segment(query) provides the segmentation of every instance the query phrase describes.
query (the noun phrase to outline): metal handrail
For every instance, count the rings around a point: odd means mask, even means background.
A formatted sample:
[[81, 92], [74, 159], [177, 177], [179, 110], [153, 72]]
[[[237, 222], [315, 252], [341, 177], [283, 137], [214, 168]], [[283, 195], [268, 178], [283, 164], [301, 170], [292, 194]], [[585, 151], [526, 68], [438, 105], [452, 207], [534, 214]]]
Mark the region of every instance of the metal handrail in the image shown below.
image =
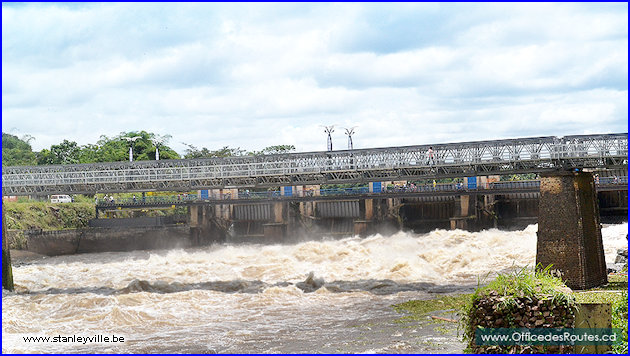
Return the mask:
[[[418, 177], [445, 177], [536, 172], [562, 168], [592, 168], [627, 167], [628, 152], [627, 133], [613, 134], [525, 138], [517, 139], [338, 151], [203, 159], [100, 163], [67, 165], [3, 167], [2, 185], [4, 195], [24, 195], [28, 194], [170, 190], [190, 190], [210, 188], [296, 185], [396, 180]], [[434, 160], [428, 154], [429, 147], [433, 147]]]

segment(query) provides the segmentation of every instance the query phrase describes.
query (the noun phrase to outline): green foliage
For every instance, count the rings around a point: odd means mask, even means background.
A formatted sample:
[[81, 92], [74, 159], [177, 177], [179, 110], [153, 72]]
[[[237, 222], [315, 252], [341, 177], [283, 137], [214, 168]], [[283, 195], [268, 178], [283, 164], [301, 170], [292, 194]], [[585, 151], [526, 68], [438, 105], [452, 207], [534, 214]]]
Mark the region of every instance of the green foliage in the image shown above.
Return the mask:
[[217, 150], [210, 150], [206, 148], [199, 149], [193, 145], [184, 143], [185, 145], [189, 147], [183, 157], [187, 159], [206, 158], [218, 158], [238, 156], [245, 156], [245, 151], [239, 148], [230, 148], [227, 146]]
[[[155, 134], [144, 131], [132, 131], [130, 132], [123, 132], [114, 137], [110, 138], [104, 135], [101, 136], [96, 145], [91, 145], [91, 147], [84, 146], [84, 149], [89, 149], [95, 152], [95, 154], [90, 154], [85, 156], [97, 158], [93, 162], [104, 162], [125, 161], [129, 159], [129, 148], [131, 145], [134, 160], [156, 160], [156, 147], [159, 151], [161, 160], [168, 159], [176, 159], [180, 158], [179, 154], [166, 145], [171, 135], [167, 135], [160, 137]], [[91, 162], [81, 162], [85, 164]]]
[[267, 147], [260, 151], [254, 151], [247, 153], [250, 155], [257, 155], [255, 156], [261, 155], [282, 154], [289, 153], [295, 151], [295, 146], [293, 145], [273, 145], [275, 146], [271, 146]]
[[345, 183], [341, 184], [324, 184], [320, 185], [320, 189], [340, 189], [355, 188], [366, 187], [368, 186], [364, 183]]
[[[33, 152], [28, 141], [21, 140], [15, 136], [3, 133], [3, 166], [26, 165], [72, 164], [85, 163], [127, 161], [129, 157], [129, 147], [133, 144], [133, 160], [156, 160], [156, 149], [159, 149], [160, 159], [179, 159], [179, 155], [167, 145], [170, 135], [159, 136], [145, 131], [132, 131], [130, 132], [123, 132], [112, 138], [102, 135], [96, 144], [87, 144], [80, 147], [76, 142], [66, 140], [47, 149], [43, 149], [39, 152]], [[132, 142], [126, 138], [134, 138], [139, 137]], [[33, 138], [28, 138], [29, 142]]]
[[474, 336], [474, 332], [471, 320], [473, 320], [476, 310], [475, 305], [482, 299], [492, 295], [500, 298], [502, 302], [497, 305], [497, 311], [503, 311], [514, 310], [518, 305], [518, 298], [529, 298], [541, 300], [553, 300], [555, 304], [562, 304], [570, 308], [575, 308], [576, 304], [575, 297], [562, 281], [551, 272], [551, 265], [544, 269], [537, 269], [534, 271], [524, 268], [515, 272], [504, 274], [500, 274], [491, 282], [487, 285], [476, 289], [462, 309], [462, 318], [460, 322], [464, 332], [464, 341], [469, 342]]
[[495, 292], [500, 296], [504, 296], [507, 303], [516, 297], [529, 297], [545, 295], [555, 299], [564, 299], [574, 305], [574, 297], [562, 290], [567, 287], [561, 279], [552, 274], [551, 269], [551, 265], [544, 269], [537, 269], [533, 271], [523, 268], [512, 273], [500, 274], [494, 280], [484, 287], [478, 288], [473, 295], [473, 300], [487, 295], [491, 292]]
[[510, 181], [529, 180], [534, 180], [539, 178], [538, 174], [536, 173], [527, 173], [523, 174], [504, 175], [500, 177], [500, 181]]
[[421, 320], [427, 313], [435, 311], [456, 309], [455, 310], [461, 309], [469, 300], [472, 294], [461, 294], [463, 295], [447, 296], [443, 296], [439, 298], [427, 300], [413, 300], [399, 304], [393, 306], [395, 311], [410, 313], [410, 315], [399, 320], [402, 321]]
[[50, 150], [43, 149], [42, 151], [37, 154], [37, 164], [41, 165], [54, 164], [72, 164], [81, 163], [79, 161], [81, 149], [76, 142], [65, 140], [63, 142], [57, 145], [52, 145]]
[[5, 202], [7, 218], [7, 228], [24, 230], [27, 229], [34, 229], [53, 230], [83, 228], [88, 226], [89, 220], [95, 218], [95, 211], [93, 203], [76, 203], [54, 204], [46, 202], [39, 202], [19, 203]]
[[30, 143], [33, 137], [25, 136], [22, 140], [16, 136], [5, 133], [2, 133], [2, 166], [31, 165], [35, 165], [37, 161], [35, 154], [32, 150]]
[[[604, 303], [611, 304], [612, 314], [612, 328], [621, 329], [619, 334], [623, 337], [611, 346], [613, 353], [626, 354], [628, 353], [628, 299], [627, 290], [624, 288], [622, 292], [616, 291], [598, 291], [592, 292], [590, 291], [575, 293], [576, 301], [579, 303]], [[623, 278], [625, 285], [627, 285], [627, 276], [620, 276], [618, 277]], [[619, 284], [623, 282], [615, 282]]]
[[[623, 354], [628, 354], [628, 298], [627, 291], [624, 291], [612, 304], [612, 327], [621, 329], [621, 333], [622, 339], [617, 341], [612, 347], [614, 353]], [[626, 282], [627, 285], [627, 279]]]
[[187, 159], [204, 158], [219, 158], [240, 156], [253, 155], [265, 155], [289, 153], [295, 151], [295, 146], [291, 145], [276, 145], [267, 147], [259, 151], [255, 151], [247, 152], [239, 148], [232, 148], [225, 146], [217, 150], [210, 150], [204, 147], [200, 149], [193, 145], [184, 143], [188, 147], [183, 157]]

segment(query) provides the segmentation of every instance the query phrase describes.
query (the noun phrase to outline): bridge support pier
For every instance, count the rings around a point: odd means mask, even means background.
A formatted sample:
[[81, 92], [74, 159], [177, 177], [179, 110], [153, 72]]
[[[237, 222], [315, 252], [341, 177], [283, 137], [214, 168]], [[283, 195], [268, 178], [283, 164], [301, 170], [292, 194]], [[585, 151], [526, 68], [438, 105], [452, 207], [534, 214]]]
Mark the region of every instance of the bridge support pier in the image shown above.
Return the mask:
[[276, 241], [280, 242], [283, 241], [286, 235], [287, 227], [285, 211], [285, 202], [274, 202], [273, 205], [273, 222], [269, 223], [263, 224], [263, 230], [264, 236], [267, 241]]
[[10, 247], [8, 242], [5, 207], [2, 203], [2, 288], [10, 291], [14, 291], [14, 285], [13, 281], [11, 260], [10, 253]]
[[[459, 229], [463, 230], [467, 230], [468, 226], [468, 221], [469, 217], [471, 196], [469, 195], [460, 195], [459, 200], [459, 216], [454, 217], [450, 218], [450, 226], [451, 230]], [[457, 212], [457, 208], [455, 211]]]
[[553, 264], [552, 269], [559, 270], [565, 283], [572, 289], [587, 289], [607, 283], [607, 274], [604, 256], [596, 193], [592, 174], [585, 172], [555, 172], [541, 175], [536, 263], [541, 269]]
[[365, 219], [354, 220], [354, 235], [362, 236], [366, 236], [373, 233], [373, 228], [374, 208], [373, 199], [365, 199], [359, 201], [359, 207], [360, 213]]

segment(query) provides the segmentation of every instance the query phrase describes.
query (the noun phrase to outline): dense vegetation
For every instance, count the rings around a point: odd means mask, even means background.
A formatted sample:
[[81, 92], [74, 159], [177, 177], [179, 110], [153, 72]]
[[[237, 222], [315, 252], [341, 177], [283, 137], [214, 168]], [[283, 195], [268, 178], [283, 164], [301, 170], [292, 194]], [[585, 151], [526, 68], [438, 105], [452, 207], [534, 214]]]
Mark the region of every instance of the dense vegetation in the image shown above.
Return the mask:
[[71, 204], [55, 204], [44, 202], [17, 203], [5, 202], [6, 221], [8, 229], [18, 229], [22, 230], [29, 229], [58, 230], [63, 229], [84, 228], [88, 226], [89, 220], [95, 218], [95, 209], [93, 203], [76, 202]]
[[21, 138], [7, 133], [2, 134], [2, 166], [66, 164], [125, 161], [129, 160], [129, 152], [130, 144], [133, 148], [132, 152], [134, 161], [155, 160], [157, 150], [161, 159], [198, 158], [205, 158], [288, 153], [295, 150], [294, 145], [278, 145], [267, 147], [260, 151], [254, 151], [248, 152], [239, 148], [224, 147], [217, 150], [211, 150], [205, 147], [200, 149], [187, 143], [188, 148], [183, 157], [168, 146], [169, 135], [160, 136], [146, 131], [132, 131], [121, 133], [113, 137], [102, 136], [95, 144], [78, 145], [77, 142], [66, 140], [38, 152], [32, 150], [31, 142], [34, 138], [28, 134]]

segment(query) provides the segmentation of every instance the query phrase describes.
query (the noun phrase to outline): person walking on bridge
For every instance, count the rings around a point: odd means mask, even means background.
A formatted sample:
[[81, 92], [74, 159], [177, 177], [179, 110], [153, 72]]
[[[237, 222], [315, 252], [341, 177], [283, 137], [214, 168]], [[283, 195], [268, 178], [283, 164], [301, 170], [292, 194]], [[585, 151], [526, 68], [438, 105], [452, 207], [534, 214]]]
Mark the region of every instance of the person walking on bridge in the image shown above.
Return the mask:
[[435, 160], [433, 147], [432, 146], [428, 148], [427, 155], [427, 164], [430, 165], [435, 165]]

